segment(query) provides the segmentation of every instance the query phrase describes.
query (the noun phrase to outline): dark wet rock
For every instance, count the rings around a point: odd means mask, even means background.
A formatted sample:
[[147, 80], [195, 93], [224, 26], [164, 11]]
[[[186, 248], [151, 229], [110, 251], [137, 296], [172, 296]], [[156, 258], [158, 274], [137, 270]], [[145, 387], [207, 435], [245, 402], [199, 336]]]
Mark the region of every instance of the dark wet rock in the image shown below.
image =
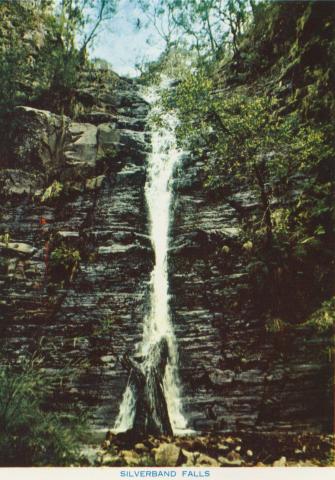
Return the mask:
[[118, 128], [123, 129], [138, 131], [144, 131], [146, 127], [146, 123], [144, 119], [128, 117], [124, 116], [119, 116], [117, 120], [117, 122]]
[[[40, 348], [47, 369], [59, 369], [70, 363], [75, 364], [76, 380], [69, 379], [58, 392], [57, 406], [66, 405], [73, 401], [88, 408], [93, 429], [99, 430], [114, 423], [128, 376], [119, 361], [126, 350], [133, 349], [142, 336], [143, 316], [147, 313], [153, 255], [149, 234], [149, 221], [145, 201], [146, 157], [150, 149], [146, 120], [148, 105], [141, 98], [136, 84], [113, 75], [107, 77], [98, 85], [90, 80], [78, 93], [84, 111], [75, 120], [43, 110], [23, 106], [15, 109], [8, 121], [7, 155], [1, 155], [0, 186], [1, 190], [0, 236], [8, 230], [12, 243], [29, 245], [34, 251], [24, 252], [16, 248], [0, 247], [0, 325], [3, 351], [12, 360]], [[249, 284], [247, 266], [248, 245], [240, 239], [239, 215], [251, 215], [258, 203], [250, 192], [241, 191], [220, 199], [208, 198], [203, 188], [202, 162], [185, 155], [175, 173], [173, 211], [169, 257], [170, 303], [179, 351], [183, 403], [191, 427], [199, 431], [288, 431], [330, 431], [330, 372], [332, 367], [324, 352], [329, 348], [329, 338], [303, 328], [299, 336], [289, 331], [281, 332], [279, 337], [266, 332], [263, 321], [257, 313]], [[80, 256], [78, 270], [71, 282], [60, 278], [56, 283], [50, 276], [51, 248], [62, 243], [78, 250]], [[231, 442], [220, 438], [220, 449], [211, 451], [207, 441], [184, 439], [181, 448], [188, 452], [227, 458], [230, 449], [237, 446], [236, 439]], [[40, 202], [43, 193], [56, 177], [70, 193], [54, 202]], [[259, 446], [253, 440], [241, 452], [253, 450], [252, 463], [259, 461]], [[142, 438], [141, 442], [150, 450], [160, 444], [159, 440]], [[276, 455], [271, 462], [290, 454], [284, 448], [275, 447]], [[125, 451], [134, 445], [123, 445]]]
[[163, 381], [169, 355], [169, 348], [166, 338], [163, 337], [160, 341], [152, 345], [145, 357], [138, 361], [125, 354], [121, 361], [122, 364], [129, 373], [129, 377], [128, 384], [134, 396], [134, 419], [132, 428], [129, 432], [135, 438], [146, 437], [150, 435], [172, 435], [173, 434], [168, 411], [166, 399], [164, 395]]
[[115, 96], [115, 104], [119, 107], [129, 107], [133, 108], [139, 106], [141, 106], [147, 110], [148, 110], [148, 103], [134, 90], [129, 89], [129, 90], [120, 91], [119, 90]]
[[89, 123], [94, 125], [97, 126], [104, 123], [109, 123], [113, 124], [118, 122], [118, 116], [115, 114], [110, 113], [102, 111], [93, 111], [91, 112], [82, 114], [78, 116], [78, 120], [83, 123]]
[[[53, 371], [73, 364], [71, 376], [58, 391], [55, 408], [63, 408], [74, 402], [88, 409], [92, 430], [98, 431], [114, 423], [128, 378], [119, 361], [125, 351], [131, 349], [141, 339], [143, 318], [147, 310], [148, 294], [153, 258], [144, 193], [146, 174], [144, 167], [148, 148], [145, 138], [139, 131], [145, 124], [145, 117], [138, 118], [134, 112], [143, 103], [136, 97], [134, 111], [130, 104], [127, 118], [119, 114], [112, 104], [103, 103], [99, 97], [102, 90], [137, 89], [136, 85], [117, 79], [117, 87], [112, 80], [87, 91], [86, 115], [75, 121], [41, 110], [23, 107], [14, 110], [9, 127], [10, 137], [10, 155], [1, 157], [9, 163], [0, 173], [0, 182], [15, 182], [15, 186], [7, 186], [8, 201], [1, 192], [0, 219], [0, 236], [9, 231], [10, 242], [28, 245], [34, 249], [33, 253], [21, 255], [19, 249], [10, 250], [6, 247], [0, 251], [0, 285], [1, 290], [0, 323], [3, 353], [13, 360], [38, 350], [44, 359], [44, 367]], [[51, 278], [52, 250], [62, 244], [79, 252], [80, 258], [77, 271], [72, 281]], [[39, 200], [45, 188], [52, 183], [51, 176], [58, 178], [66, 190], [68, 184], [77, 185], [75, 193], [44, 204]], [[123, 133], [115, 121], [115, 116], [121, 122], [127, 122], [127, 129]], [[120, 466], [125, 462], [114, 458], [106, 461]], [[32, 196], [36, 189], [42, 190], [38, 196]], [[20, 193], [28, 189], [29, 196]]]
[[253, 215], [258, 203], [249, 191], [231, 193], [218, 199], [208, 197], [202, 185], [202, 162], [186, 155], [174, 173], [173, 219], [170, 231], [171, 238], [168, 261], [169, 266], [170, 304], [175, 331], [178, 342], [183, 401], [190, 427], [198, 431], [292, 431], [331, 431], [330, 394], [331, 365], [321, 352], [330, 347], [331, 341], [328, 334], [318, 334], [303, 326], [300, 333], [287, 330], [275, 336], [266, 332], [263, 320], [257, 311], [247, 269], [249, 245], [240, 240], [240, 215]]
[[125, 184], [132, 184], [137, 183], [141, 184], [146, 177], [146, 172], [143, 166], [136, 165], [132, 164], [128, 164], [118, 172], [117, 177], [119, 182]]
[[60, 167], [64, 162], [62, 154], [62, 150], [70, 139], [71, 135], [69, 129], [70, 119], [64, 116], [55, 115], [50, 112], [24, 106], [15, 107], [9, 126], [8, 139], [8, 148], [9, 152], [6, 161], [7, 165], [11, 168], [19, 168], [25, 171], [33, 172], [41, 170], [45, 174], [49, 175], [58, 171]]

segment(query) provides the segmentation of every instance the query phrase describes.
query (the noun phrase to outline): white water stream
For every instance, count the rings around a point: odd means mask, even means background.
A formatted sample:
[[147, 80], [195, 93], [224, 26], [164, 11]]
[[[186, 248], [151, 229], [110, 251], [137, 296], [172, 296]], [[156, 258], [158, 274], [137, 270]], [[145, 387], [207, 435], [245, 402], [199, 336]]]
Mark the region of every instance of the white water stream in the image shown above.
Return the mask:
[[[143, 97], [152, 105], [151, 117], [160, 119], [160, 125], [153, 128], [152, 135], [152, 151], [148, 159], [148, 173], [145, 192], [150, 218], [150, 233], [155, 255], [155, 265], [151, 275], [151, 286], [150, 311], [144, 321], [143, 337], [138, 352], [142, 355], [147, 354], [150, 346], [164, 337], [168, 340], [170, 357], [166, 370], [164, 380], [164, 391], [171, 423], [174, 433], [185, 432], [187, 422], [183, 414], [180, 396], [178, 368], [178, 356], [176, 340], [169, 310], [167, 255], [169, 240], [170, 210], [171, 200], [171, 187], [170, 182], [174, 168], [178, 164], [182, 152], [177, 149], [175, 131], [178, 121], [173, 114], [164, 112], [160, 105], [160, 88], [164, 88], [164, 84], [159, 87], [151, 87]], [[131, 388], [127, 387], [123, 397], [114, 430], [119, 431], [126, 431], [132, 427], [135, 413], [135, 401]]]

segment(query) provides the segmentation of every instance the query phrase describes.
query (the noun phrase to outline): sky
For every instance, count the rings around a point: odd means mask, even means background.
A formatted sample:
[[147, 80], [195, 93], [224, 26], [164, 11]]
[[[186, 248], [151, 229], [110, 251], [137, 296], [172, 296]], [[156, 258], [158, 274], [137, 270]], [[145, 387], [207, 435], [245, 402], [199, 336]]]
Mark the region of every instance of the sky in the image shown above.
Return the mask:
[[136, 63], [144, 60], [156, 60], [164, 48], [164, 43], [152, 26], [147, 28], [136, 30], [136, 22], [139, 17], [144, 25], [145, 19], [137, 7], [129, 0], [120, 0], [118, 12], [111, 22], [109, 26], [104, 28], [97, 39], [90, 52], [92, 57], [98, 57], [106, 60], [111, 63], [113, 70], [122, 75], [136, 76], [139, 72], [135, 68]]

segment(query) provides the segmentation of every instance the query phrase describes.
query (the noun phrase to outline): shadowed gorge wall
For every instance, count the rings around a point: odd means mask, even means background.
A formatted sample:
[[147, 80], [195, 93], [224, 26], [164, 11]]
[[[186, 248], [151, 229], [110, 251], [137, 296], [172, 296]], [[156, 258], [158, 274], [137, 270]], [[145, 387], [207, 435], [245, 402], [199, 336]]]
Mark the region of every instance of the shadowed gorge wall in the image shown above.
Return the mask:
[[[150, 273], [153, 265], [153, 254], [148, 233], [148, 217], [144, 194], [146, 175], [145, 160], [150, 147], [145, 121], [149, 106], [139, 97], [137, 83], [108, 76], [97, 85], [89, 78], [81, 93], [88, 103], [75, 121], [40, 110], [18, 107], [10, 117], [8, 141], [1, 162], [1, 232], [9, 235], [1, 241], [1, 317], [2, 349], [9, 358], [17, 359], [29, 351], [41, 353], [47, 368], [57, 369], [69, 365], [77, 375], [66, 378], [53, 408], [62, 408], [71, 400], [89, 407], [94, 428], [108, 428], [114, 423], [128, 376], [118, 361], [119, 357], [141, 339], [144, 317], [148, 307]], [[240, 242], [236, 212], [231, 203], [208, 198], [202, 188], [200, 160], [185, 157], [175, 176], [169, 259], [170, 305], [179, 351], [183, 401], [191, 427], [199, 431], [218, 430], [288, 430], [331, 431], [330, 398], [330, 362], [327, 355], [330, 339], [301, 327], [301, 335], [288, 331], [268, 333], [257, 313], [247, 279], [245, 253]], [[251, 212], [258, 205], [248, 192], [240, 192], [235, 199]], [[231, 254], [225, 256], [221, 251], [225, 245]]]
[[[144, 132], [147, 104], [138, 96], [136, 86], [121, 80], [115, 89], [115, 76], [111, 75], [102, 85], [96, 85], [94, 92], [85, 91], [86, 95], [94, 95], [94, 106], [83, 115], [82, 122], [65, 119], [41, 110], [18, 108], [13, 115], [11, 135], [13, 140], [8, 149], [11, 155], [3, 158], [2, 184], [1, 231], [9, 233], [10, 243], [1, 243], [1, 325], [3, 349], [9, 356], [17, 359], [29, 351], [42, 354], [46, 368], [58, 369], [69, 365], [76, 380], [67, 379], [55, 402], [55, 408], [68, 402], [79, 402], [89, 407], [95, 428], [106, 428], [112, 424], [118, 411], [127, 376], [117, 360], [119, 355], [132, 347], [142, 334], [142, 321], [147, 305], [149, 275], [152, 267], [152, 251], [148, 233], [148, 224], [144, 194], [146, 152], [150, 149]], [[53, 253], [57, 248], [72, 269], [71, 259], [66, 257], [66, 252], [78, 252], [80, 256], [79, 265], [71, 278], [61, 263], [55, 263]], [[59, 196], [41, 202], [41, 194], [56, 177], [64, 189]], [[34, 248], [33, 254], [24, 252], [29, 246]], [[13, 242], [24, 242], [18, 249]]]
[[282, 430], [287, 431], [331, 431], [332, 425], [331, 394], [331, 376], [332, 364], [328, 355], [331, 342], [330, 336], [317, 334], [314, 330], [303, 326], [294, 331], [268, 332], [259, 314], [247, 272], [248, 256], [243, 247], [239, 232], [238, 212], [230, 205], [235, 201], [251, 212], [257, 207], [257, 203], [248, 192], [240, 192], [226, 199], [214, 200], [205, 194], [202, 184], [201, 162], [196, 159], [185, 158], [183, 166], [175, 172], [174, 218], [171, 229], [172, 239], [169, 258], [170, 272], [171, 306], [176, 332], [179, 341], [181, 378], [184, 389], [184, 405], [196, 430], [233, 431], [243, 430], [260, 431]]

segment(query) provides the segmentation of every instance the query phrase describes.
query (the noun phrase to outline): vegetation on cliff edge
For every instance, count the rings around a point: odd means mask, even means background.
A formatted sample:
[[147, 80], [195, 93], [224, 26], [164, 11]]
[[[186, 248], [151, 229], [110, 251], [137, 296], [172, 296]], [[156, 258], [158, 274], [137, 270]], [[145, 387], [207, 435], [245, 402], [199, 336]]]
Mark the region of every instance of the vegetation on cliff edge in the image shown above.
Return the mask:
[[[238, 210], [242, 231], [241, 242], [249, 242], [247, 268], [254, 300], [262, 314], [272, 316], [290, 324], [302, 323], [323, 304], [327, 306], [334, 292], [334, 207], [333, 203], [335, 146], [331, 124], [335, 117], [334, 74], [335, 33], [334, 28], [335, 6], [328, 2], [252, 2], [248, 9], [247, 2], [227, 2], [236, 6], [232, 17], [240, 19], [239, 35], [235, 36], [229, 21], [225, 44], [213, 52], [208, 43], [208, 25], [203, 27], [204, 51], [180, 77], [180, 83], [165, 98], [166, 108], [176, 108], [181, 122], [178, 131], [180, 145], [190, 151], [194, 158], [202, 158], [204, 166], [204, 189], [209, 196], [227, 201]], [[234, 200], [234, 193], [247, 191], [259, 206], [252, 213]], [[171, 44], [161, 59], [161, 71], [166, 72], [167, 61], [178, 48]], [[209, 2], [208, 9], [213, 8], [217, 2]], [[159, 71], [159, 61], [154, 68]], [[324, 328], [332, 328], [329, 322]]]

